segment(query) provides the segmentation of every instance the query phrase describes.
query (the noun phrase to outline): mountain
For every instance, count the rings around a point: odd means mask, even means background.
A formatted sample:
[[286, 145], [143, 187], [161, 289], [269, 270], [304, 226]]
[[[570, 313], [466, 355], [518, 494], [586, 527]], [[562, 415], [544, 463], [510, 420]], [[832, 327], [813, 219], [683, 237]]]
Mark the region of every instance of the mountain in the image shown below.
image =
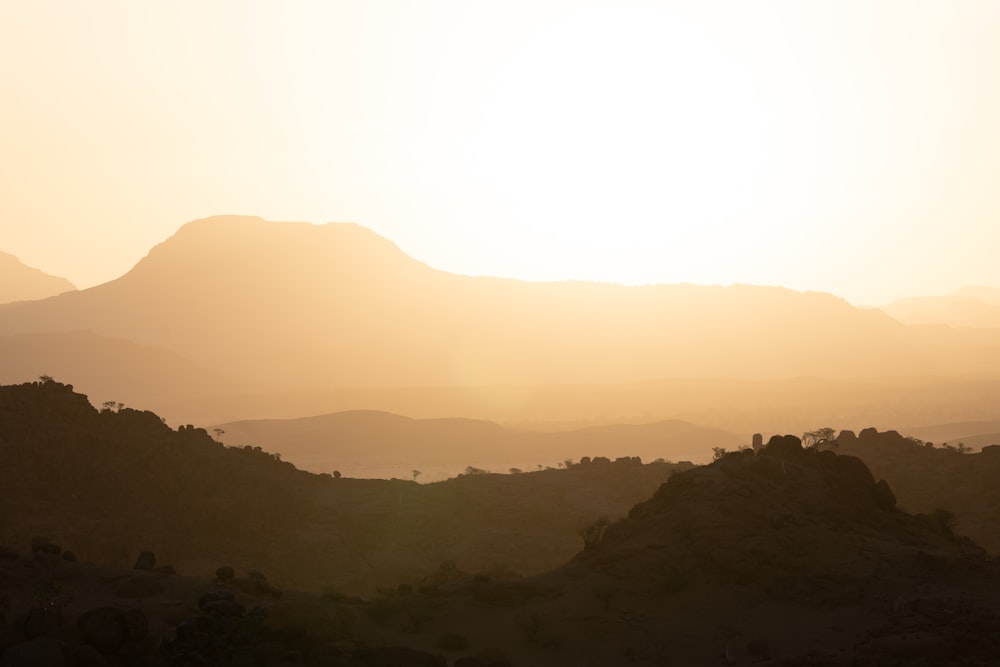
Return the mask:
[[174, 352], [202, 367], [235, 378], [251, 378], [277, 390], [307, 387], [366, 387], [608, 384], [662, 377], [768, 378], [797, 376], [858, 377], [1000, 371], [1000, 353], [992, 338], [968, 332], [931, 332], [905, 327], [878, 311], [863, 311], [834, 296], [769, 287], [668, 285], [638, 286], [573, 282], [536, 283], [448, 274], [413, 260], [384, 238], [352, 224], [271, 223], [260, 219], [229, 216], [189, 222], [121, 278], [106, 284], [45, 301], [0, 306], [0, 334], [85, 330]]
[[18, 301], [42, 299], [62, 293], [75, 290], [75, 286], [64, 278], [52, 276], [38, 269], [23, 264], [16, 256], [0, 251], [0, 304]]
[[732, 448], [749, 442], [751, 438], [675, 420], [634, 425], [622, 424], [546, 433], [504, 427], [492, 422], [459, 418], [413, 419], [380, 411], [347, 411], [311, 417], [287, 420], [252, 420], [221, 424], [213, 427], [223, 429], [227, 443], [252, 443], [278, 453], [301, 468], [315, 472], [329, 472], [335, 469], [354, 476], [375, 477], [409, 477], [413, 469], [422, 470], [424, 482], [452, 476], [469, 466], [503, 472], [511, 468], [532, 470], [536, 467], [562, 465], [565, 460], [602, 456], [612, 458], [639, 456], [645, 460], [664, 458], [672, 460], [709, 461], [714, 446]]
[[968, 287], [957, 291], [950, 295], [904, 298], [882, 307], [881, 310], [900, 322], [911, 324], [936, 324], [954, 327], [985, 328], [1000, 328], [1000, 289], [984, 287]]

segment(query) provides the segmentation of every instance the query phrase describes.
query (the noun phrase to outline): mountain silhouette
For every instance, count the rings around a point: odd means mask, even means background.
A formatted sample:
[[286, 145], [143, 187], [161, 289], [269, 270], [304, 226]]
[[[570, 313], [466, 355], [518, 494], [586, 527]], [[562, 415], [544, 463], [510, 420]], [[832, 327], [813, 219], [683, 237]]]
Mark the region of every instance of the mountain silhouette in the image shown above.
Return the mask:
[[456, 418], [414, 419], [386, 412], [358, 410], [287, 420], [251, 420], [221, 424], [211, 427], [224, 429], [228, 443], [252, 443], [281, 454], [284, 459], [312, 472], [328, 472], [336, 468], [363, 477], [393, 476], [408, 477], [412, 469], [422, 470], [424, 481], [457, 474], [468, 466], [505, 472], [512, 468], [532, 470], [538, 465], [553, 466], [585, 456], [615, 458], [638, 456], [648, 461], [663, 457], [672, 460], [705, 461], [710, 460], [713, 446], [734, 447], [750, 442], [750, 438], [677, 420], [638, 424], [620, 424], [552, 432], [544, 432], [507, 428], [489, 421]]
[[354, 224], [272, 223], [259, 218], [227, 216], [194, 221], [154, 249], [127, 274], [106, 284], [39, 302], [12, 304], [0, 308], [0, 334], [85, 330], [173, 352], [210, 371], [267, 384], [273, 391], [305, 387], [367, 387], [604, 384], [664, 377], [860, 377], [1000, 371], [1000, 354], [985, 336], [908, 328], [876, 310], [861, 310], [830, 294], [797, 292], [778, 287], [665, 285], [637, 286], [575, 282], [538, 283], [448, 274], [411, 259], [386, 239]]
[[967, 287], [948, 295], [903, 298], [881, 307], [882, 311], [901, 322], [908, 324], [934, 324], [955, 327], [986, 328], [1000, 328], [1000, 290], [986, 287]]
[[0, 304], [18, 301], [42, 299], [62, 293], [75, 290], [75, 286], [64, 278], [49, 275], [38, 269], [23, 264], [16, 256], [0, 251]]

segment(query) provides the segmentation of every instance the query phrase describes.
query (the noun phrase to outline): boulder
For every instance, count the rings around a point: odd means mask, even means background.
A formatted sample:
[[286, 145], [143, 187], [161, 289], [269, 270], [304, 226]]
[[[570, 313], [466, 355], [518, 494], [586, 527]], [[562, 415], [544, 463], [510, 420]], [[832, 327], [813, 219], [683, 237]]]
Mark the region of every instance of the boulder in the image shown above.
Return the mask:
[[786, 456], [798, 454], [803, 451], [801, 439], [793, 435], [787, 435], [781, 436], [775, 435], [770, 438], [761, 453], [772, 456]]

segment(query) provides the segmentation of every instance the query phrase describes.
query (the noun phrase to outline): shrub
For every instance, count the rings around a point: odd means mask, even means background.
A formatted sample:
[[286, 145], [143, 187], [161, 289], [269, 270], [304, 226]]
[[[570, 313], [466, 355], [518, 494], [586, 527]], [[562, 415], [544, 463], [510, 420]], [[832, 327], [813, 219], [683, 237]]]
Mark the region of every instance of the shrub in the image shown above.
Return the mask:
[[602, 516], [578, 529], [579, 536], [583, 539], [584, 545], [584, 550], [589, 550], [597, 546], [600, 542], [605, 532], [610, 524], [610, 520], [606, 516]]

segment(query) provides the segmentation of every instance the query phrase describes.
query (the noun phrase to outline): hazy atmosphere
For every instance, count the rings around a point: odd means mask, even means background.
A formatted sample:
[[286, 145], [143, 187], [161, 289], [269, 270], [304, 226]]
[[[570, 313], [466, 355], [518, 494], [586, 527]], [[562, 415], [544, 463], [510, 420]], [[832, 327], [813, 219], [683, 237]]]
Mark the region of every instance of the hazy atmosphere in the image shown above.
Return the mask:
[[668, 667], [976, 667], [1000, 664], [1000, 484], [1000, 2], [629, 2], [69, 1], [0, 3], [0, 599], [0, 667], [195, 667]]
[[276, 220], [355, 221], [392, 240], [415, 258], [450, 272], [536, 279], [583, 279], [634, 283], [763, 284], [832, 292], [857, 304], [880, 305], [904, 296], [943, 294], [970, 284], [1000, 284], [1000, 266], [995, 262], [1000, 166], [1000, 92], [991, 82], [1000, 79], [1000, 6], [993, 2], [361, 2], [181, 2], [13, 2], [0, 5], [0, 81], [7, 101], [0, 110], [0, 239], [6, 252], [83, 288], [118, 277], [186, 221], [214, 214], [245, 213]]

